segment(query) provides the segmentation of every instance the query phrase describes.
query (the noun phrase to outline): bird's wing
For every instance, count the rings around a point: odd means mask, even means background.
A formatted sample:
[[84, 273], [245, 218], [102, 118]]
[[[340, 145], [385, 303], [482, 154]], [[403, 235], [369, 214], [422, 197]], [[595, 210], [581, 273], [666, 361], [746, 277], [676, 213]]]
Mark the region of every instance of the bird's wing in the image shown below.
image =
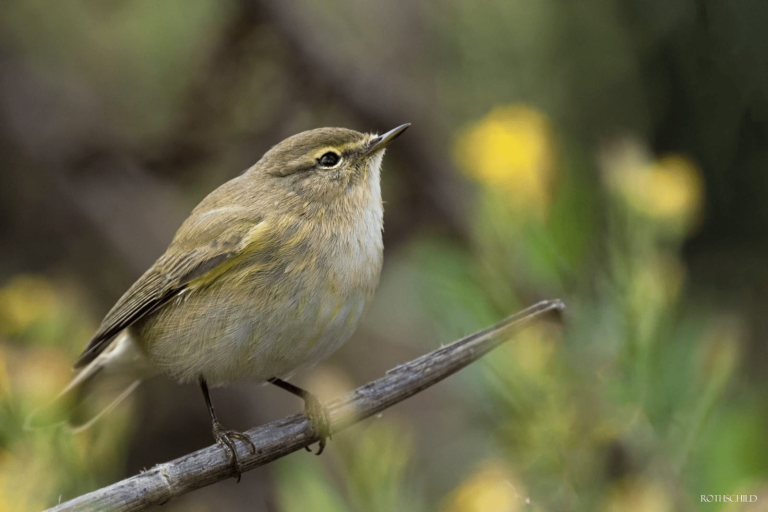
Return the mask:
[[244, 252], [246, 247], [265, 243], [266, 224], [262, 219], [238, 208], [227, 208], [213, 211], [191, 217], [184, 223], [166, 252], [145, 274], [140, 277], [118, 301], [105, 317], [99, 328], [75, 363], [75, 369], [85, 366], [101, 353], [112, 341], [118, 333], [139, 319], [155, 311], [188, 287], [191, 282], [217, 269], [221, 270], [228, 267], [224, 262], [231, 262]]

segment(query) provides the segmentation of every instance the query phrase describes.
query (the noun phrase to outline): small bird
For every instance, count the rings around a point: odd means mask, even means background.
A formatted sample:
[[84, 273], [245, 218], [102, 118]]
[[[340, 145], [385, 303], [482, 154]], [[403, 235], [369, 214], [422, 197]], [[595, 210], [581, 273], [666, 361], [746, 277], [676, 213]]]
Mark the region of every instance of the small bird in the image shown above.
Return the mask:
[[242, 440], [255, 453], [254, 445], [245, 434], [224, 428], [218, 421], [207, 388], [247, 382], [270, 382], [304, 399], [304, 409], [320, 440], [317, 454], [321, 453], [330, 434], [328, 413], [314, 395], [284, 380], [328, 357], [351, 337], [370, 303], [379, 280], [383, 256], [383, 211], [380, 187], [380, 171], [384, 149], [411, 125], [404, 124], [380, 136], [341, 128], [322, 128], [299, 133], [275, 145], [253, 167], [213, 191], [195, 208], [177, 232], [165, 253], [130, 287], [109, 312], [73, 367], [81, 370], [61, 395], [83, 392], [98, 377], [125, 376], [127, 385], [110, 407], [132, 391], [146, 377], [160, 373], [182, 383], [199, 382], [211, 418], [214, 440], [229, 452], [234, 475], [240, 480], [240, 468], [234, 439]]

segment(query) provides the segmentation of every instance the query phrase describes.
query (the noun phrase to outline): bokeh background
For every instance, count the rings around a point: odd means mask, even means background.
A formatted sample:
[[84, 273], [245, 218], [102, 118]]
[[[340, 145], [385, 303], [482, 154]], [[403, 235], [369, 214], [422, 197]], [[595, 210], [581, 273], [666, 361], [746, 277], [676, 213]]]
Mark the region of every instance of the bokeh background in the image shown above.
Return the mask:
[[[765, 336], [768, 319], [768, 206], [768, 4], [761, 0], [595, 0], [289, 1], [249, 0], [81, 1], [4, 0], [0, 13], [0, 511], [36, 511], [212, 443], [209, 420], [199, 389], [155, 378], [95, 427], [75, 437], [59, 429], [23, 432], [26, 414], [52, 398], [71, 376], [70, 365], [115, 299], [159, 256], [188, 212], [206, 193], [251, 165], [270, 146], [299, 131], [328, 125], [381, 132], [408, 121], [414, 124], [385, 158], [386, 262], [374, 307], [356, 335], [339, 353], [295, 382], [328, 399], [382, 375], [387, 369], [544, 298], [563, 298], [569, 307], [565, 327], [536, 326], [443, 383], [334, 438], [322, 458], [301, 452], [232, 480], [191, 493], [162, 507], [170, 511], [640, 511], [768, 511], [768, 353]], [[277, 389], [255, 385], [211, 392], [220, 417], [228, 428], [245, 429], [301, 410], [300, 401]], [[755, 494], [757, 503], [701, 503], [700, 495]]]

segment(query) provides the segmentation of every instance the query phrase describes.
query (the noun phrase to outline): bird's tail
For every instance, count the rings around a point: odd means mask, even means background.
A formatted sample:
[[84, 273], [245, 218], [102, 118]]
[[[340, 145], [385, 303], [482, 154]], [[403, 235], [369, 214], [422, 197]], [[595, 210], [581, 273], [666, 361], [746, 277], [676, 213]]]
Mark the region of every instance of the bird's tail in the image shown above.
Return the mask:
[[88, 428], [104, 415], [113, 409], [135, 390], [142, 381], [155, 373], [151, 365], [128, 331], [122, 331], [97, 358], [76, 374], [72, 380], [52, 402], [32, 412], [25, 421], [25, 429], [31, 430], [65, 424], [72, 432], [78, 432]]

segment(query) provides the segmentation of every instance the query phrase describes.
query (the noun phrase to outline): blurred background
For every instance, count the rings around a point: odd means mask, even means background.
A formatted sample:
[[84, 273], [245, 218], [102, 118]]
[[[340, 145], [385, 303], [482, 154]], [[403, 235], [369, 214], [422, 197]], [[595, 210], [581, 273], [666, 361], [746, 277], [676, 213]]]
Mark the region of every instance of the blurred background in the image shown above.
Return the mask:
[[[768, 511], [768, 396], [766, 331], [768, 300], [768, 122], [768, 4], [761, 0], [403, 1], [134, 0], [114, 2], [5, 0], [0, 8], [0, 379], [0, 510], [39, 510], [211, 444], [209, 416], [198, 388], [154, 378], [95, 427], [75, 437], [59, 429], [23, 432], [26, 414], [55, 396], [71, 377], [71, 365], [110, 306], [162, 252], [191, 208], [211, 190], [253, 164], [269, 147], [294, 133], [326, 125], [382, 132], [407, 121], [414, 124], [384, 159], [385, 267], [374, 307], [354, 338], [330, 360], [294, 381], [328, 399], [382, 375], [386, 370], [544, 298], [562, 298], [569, 307], [564, 328], [540, 324], [443, 383], [335, 437], [321, 458], [302, 452], [225, 482], [194, 492], [163, 506], [170, 511], [673, 511]], [[219, 416], [228, 428], [245, 429], [301, 410], [301, 401], [276, 388], [254, 385], [211, 391]], [[757, 503], [701, 503], [701, 495], [756, 495]]]

